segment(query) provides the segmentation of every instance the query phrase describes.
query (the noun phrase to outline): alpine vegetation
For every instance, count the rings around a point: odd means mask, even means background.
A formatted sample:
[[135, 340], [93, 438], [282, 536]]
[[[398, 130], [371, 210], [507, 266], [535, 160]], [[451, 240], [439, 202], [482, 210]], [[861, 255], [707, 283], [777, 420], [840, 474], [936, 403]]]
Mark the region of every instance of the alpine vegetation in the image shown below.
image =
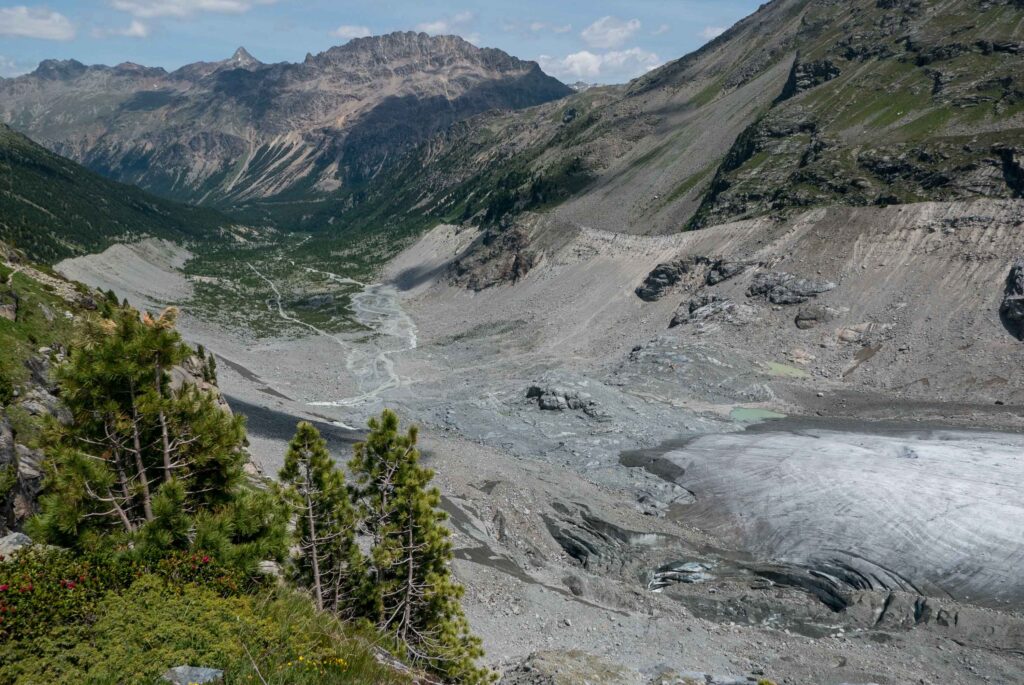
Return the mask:
[[[479, 640], [471, 634], [460, 604], [463, 588], [454, 581], [449, 566], [453, 556], [438, 489], [429, 486], [434, 472], [420, 465], [415, 426], [401, 434], [397, 414], [385, 409], [380, 417], [369, 420], [370, 433], [364, 442], [357, 444], [349, 467], [355, 482], [346, 490], [343, 474], [334, 465], [317, 430], [307, 422], [300, 423], [289, 448], [280, 477], [295, 519], [297, 541], [296, 574], [311, 590], [319, 608], [327, 608], [345, 618], [364, 620], [395, 639], [413, 664], [440, 675], [448, 682], [473, 684], [491, 682], [491, 673], [476, 663], [483, 654]], [[357, 535], [365, 540], [368, 551], [365, 555], [356, 543]]]

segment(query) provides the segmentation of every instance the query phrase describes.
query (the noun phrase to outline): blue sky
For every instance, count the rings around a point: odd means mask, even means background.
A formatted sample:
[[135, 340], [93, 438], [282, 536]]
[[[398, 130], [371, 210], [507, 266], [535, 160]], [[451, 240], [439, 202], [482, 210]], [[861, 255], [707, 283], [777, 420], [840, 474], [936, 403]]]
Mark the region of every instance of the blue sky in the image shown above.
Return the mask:
[[45, 58], [74, 58], [86, 63], [116, 64], [125, 61], [172, 69], [193, 61], [225, 59], [241, 44], [263, 62], [296, 61], [356, 36], [406, 30], [459, 34], [477, 45], [500, 48], [521, 58], [539, 60], [546, 71], [569, 83], [577, 80], [606, 83], [623, 82], [659, 64], [688, 53], [757, 8], [761, 0], [651, 0], [570, 2], [546, 0], [520, 0], [500, 2], [387, 0], [51, 0], [45, 4], [14, 4], [0, 0], [0, 76], [12, 76], [32, 69]]

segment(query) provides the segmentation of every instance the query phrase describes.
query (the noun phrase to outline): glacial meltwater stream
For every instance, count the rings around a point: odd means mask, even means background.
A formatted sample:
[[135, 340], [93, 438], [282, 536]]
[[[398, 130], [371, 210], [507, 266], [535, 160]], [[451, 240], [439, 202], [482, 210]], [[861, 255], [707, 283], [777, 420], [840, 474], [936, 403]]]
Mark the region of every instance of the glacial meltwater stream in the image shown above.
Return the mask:
[[351, 309], [354, 320], [371, 331], [371, 335], [356, 339], [330, 333], [309, 323], [300, 320], [288, 313], [283, 304], [280, 290], [270, 279], [250, 264], [249, 268], [268, 284], [275, 296], [278, 314], [284, 320], [303, 327], [334, 341], [346, 351], [345, 369], [355, 382], [360, 394], [345, 398], [310, 402], [310, 406], [333, 407], [357, 407], [378, 402], [381, 394], [402, 386], [403, 380], [397, 372], [394, 358], [395, 354], [414, 349], [417, 344], [417, 331], [414, 321], [401, 307], [398, 291], [390, 285], [365, 283], [333, 273], [307, 268], [306, 272], [319, 274], [338, 284], [359, 286], [361, 291], [351, 296]]

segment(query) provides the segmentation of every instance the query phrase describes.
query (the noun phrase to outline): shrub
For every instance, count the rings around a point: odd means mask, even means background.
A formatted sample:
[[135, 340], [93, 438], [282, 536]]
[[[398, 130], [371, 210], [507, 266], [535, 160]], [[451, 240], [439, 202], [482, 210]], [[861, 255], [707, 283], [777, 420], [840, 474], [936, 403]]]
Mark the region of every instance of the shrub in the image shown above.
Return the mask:
[[4, 371], [0, 368], [0, 406], [4, 406], [10, 403], [14, 395], [14, 385], [12, 381]]
[[377, 663], [368, 642], [329, 615], [316, 613], [307, 597], [281, 589], [226, 597], [209, 588], [194, 584], [175, 586], [158, 576], [150, 574], [140, 576], [125, 592], [109, 592], [96, 602], [88, 620], [51, 625], [49, 630], [30, 639], [10, 641], [0, 646], [0, 683], [43, 682], [53, 685], [96, 683], [153, 682], [168, 668], [184, 663], [224, 669], [227, 682], [281, 685], [407, 683], [410, 679]]
[[147, 575], [161, 580], [170, 592], [193, 584], [223, 596], [258, 590], [259, 585], [236, 569], [219, 563], [208, 554], [201, 552], [177, 552], [152, 560], [139, 559], [128, 551], [104, 555], [78, 556], [69, 551], [33, 547], [20, 551], [10, 560], [0, 565], [0, 640], [18, 640], [31, 639], [52, 631], [55, 626], [70, 625], [87, 620], [96, 610], [96, 605], [108, 592], [125, 590], [137, 579]]

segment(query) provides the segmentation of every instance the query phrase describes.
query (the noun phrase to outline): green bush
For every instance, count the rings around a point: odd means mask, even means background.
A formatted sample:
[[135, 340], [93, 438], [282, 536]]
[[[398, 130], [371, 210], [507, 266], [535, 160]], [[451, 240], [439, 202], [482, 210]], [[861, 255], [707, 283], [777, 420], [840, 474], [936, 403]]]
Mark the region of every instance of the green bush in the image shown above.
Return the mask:
[[225, 566], [208, 554], [201, 552], [179, 552], [148, 560], [138, 558], [128, 551], [106, 555], [78, 556], [67, 550], [29, 548], [19, 552], [11, 559], [0, 565], [0, 641], [30, 639], [49, 633], [54, 626], [68, 625], [87, 620], [96, 610], [97, 603], [111, 591], [123, 591], [140, 577], [149, 576], [160, 579], [171, 591], [194, 584], [222, 596], [258, 590], [259, 584], [231, 566]]
[[95, 605], [109, 588], [130, 583], [131, 575], [118, 578], [116, 574], [131, 574], [130, 566], [122, 569], [76, 557], [70, 553], [60, 551], [48, 552], [29, 550], [18, 553], [0, 567], [0, 639], [31, 639], [49, 631], [52, 626], [72, 623], [81, 620], [94, 610]]
[[140, 576], [125, 592], [108, 592], [94, 603], [90, 614], [74, 622], [51, 623], [48, 630], [29, 639], [13, 639], [0, 644], [0, 683], [47, 683], [53, 685], [89, 683], [153, 683], [168, 668], [186, 663], [225, 670], [227, 683], [266, 683], [274, 685], [407, 683], [410, 679], [377, 663], [368, 642], [354, 630], [325, 614], [315, 613], [308, 597], [281, 589], [265, 590], [255, 595], [223, 596], [214, 590], [194, 584], [175, 585], [158, 576], [150, 574]]
[[5, 372], [0, 368], [0, 406], [4, 406], [10, 403], [13, 398], [14, 390], [14, 384]]

